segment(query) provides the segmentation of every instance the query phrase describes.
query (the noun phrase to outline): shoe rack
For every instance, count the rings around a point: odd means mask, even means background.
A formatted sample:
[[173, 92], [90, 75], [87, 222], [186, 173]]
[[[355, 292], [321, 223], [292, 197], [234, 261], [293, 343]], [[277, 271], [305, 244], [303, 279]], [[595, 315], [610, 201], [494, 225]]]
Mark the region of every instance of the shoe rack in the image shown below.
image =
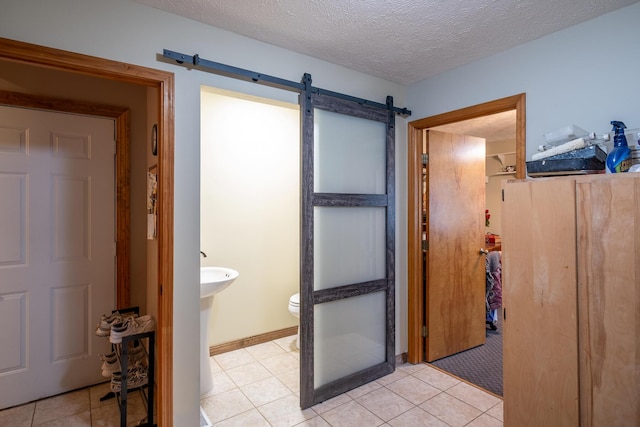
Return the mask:
[[[155, 357], [155, 331], [151, 331], [130, 335], [122, 336], [122, 343], [112, 344], [112, 350], [117, 356], [121, 374], [120, 385], [120, 391], [111, 391], [99, 399], [103, 401], [115, 398], [118, 404], [120, 415], [120, 427], [127, 427], [127, 420], [128, 398], [132, 392], [139, 391], [147, 411], [147, 416], [136, 424], [138, 426], [151, 426], [155, 427], [154, 419]], [[147, 383], [140, 386], [128, 387], [129, 376], [129, 353], [131, 349], [141, 345], [146, 358], [147, 372]], [[139, 307], [124, 308], [126, 309], [117, 310], [121, 315], [132, 314], [139, 315]]]

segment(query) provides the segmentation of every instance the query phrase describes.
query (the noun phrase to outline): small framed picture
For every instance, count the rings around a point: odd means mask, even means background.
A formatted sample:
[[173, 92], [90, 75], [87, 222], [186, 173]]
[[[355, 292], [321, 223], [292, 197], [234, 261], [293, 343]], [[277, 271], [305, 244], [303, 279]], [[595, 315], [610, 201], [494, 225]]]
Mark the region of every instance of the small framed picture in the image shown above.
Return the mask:
[[151, 137], [151, 151], [154, 156], [157, 156], [157, 145], [158, 133], [157, 124], [154, 124], [152, 128]]

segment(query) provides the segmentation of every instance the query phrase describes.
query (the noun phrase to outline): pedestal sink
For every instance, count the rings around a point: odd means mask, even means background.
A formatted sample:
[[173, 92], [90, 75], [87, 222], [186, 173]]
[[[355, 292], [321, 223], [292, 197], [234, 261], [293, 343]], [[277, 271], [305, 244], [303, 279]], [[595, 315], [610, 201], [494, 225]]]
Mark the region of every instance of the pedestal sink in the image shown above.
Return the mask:
[[210, 314], [214, 296], [218, 293], [227, 288], [240, 274], [236, 271], [228, 268], [218, 267], [201, 267], [200, 278], [200, 321], [201, 325], [200, 332], [200, 350], [201, 354], [200, 363], [201, 382], [200, 391], [201, 395], [208, 393], [213, 387], [213, 383], [211, 369], [209, 361], [208, 328]]

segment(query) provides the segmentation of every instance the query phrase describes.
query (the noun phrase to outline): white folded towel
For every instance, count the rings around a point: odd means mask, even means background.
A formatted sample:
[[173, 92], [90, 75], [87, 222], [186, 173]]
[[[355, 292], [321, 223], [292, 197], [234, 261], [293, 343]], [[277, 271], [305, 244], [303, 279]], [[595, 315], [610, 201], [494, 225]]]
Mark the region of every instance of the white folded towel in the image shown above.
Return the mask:
[[584, 138], [578, 138], [561, 145], [556, 146], [550, 149], [533, 155], [531, 160], [539, 160], [556, 155], [565, 153], [586, 147], [587, 143], [585, 142]]

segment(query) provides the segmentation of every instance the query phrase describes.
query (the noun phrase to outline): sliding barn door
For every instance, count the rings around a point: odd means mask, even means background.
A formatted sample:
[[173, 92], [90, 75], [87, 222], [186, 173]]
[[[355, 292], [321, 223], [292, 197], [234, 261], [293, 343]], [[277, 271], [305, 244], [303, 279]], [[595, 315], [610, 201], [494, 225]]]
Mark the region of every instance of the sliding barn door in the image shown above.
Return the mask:
[[307, 92], [302, 95], [301, 110], [303, 126], [302, 183], [301, 290], [301, 407], [306, 408], [390, 373], [395, 369], [395, 348], [394, 263], [395, 253], [394, 117], [390, 110], [372, 107], [335, 97]]

